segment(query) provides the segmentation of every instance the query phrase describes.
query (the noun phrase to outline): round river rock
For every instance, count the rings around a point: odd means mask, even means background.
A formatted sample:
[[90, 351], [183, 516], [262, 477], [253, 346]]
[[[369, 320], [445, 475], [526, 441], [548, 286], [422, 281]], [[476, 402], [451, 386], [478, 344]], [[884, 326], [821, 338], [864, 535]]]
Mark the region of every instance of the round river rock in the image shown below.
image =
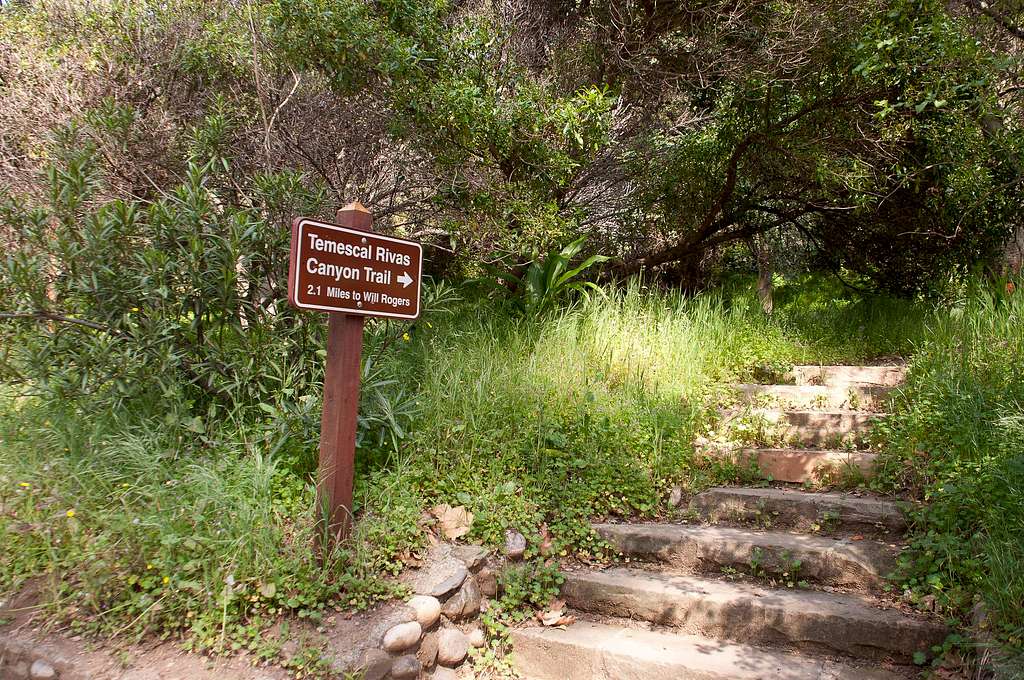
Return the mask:
[[391, 676], [396, 680], [410, 680], [418, 677], [421, 669], [420, 663], [416, 657], [411, 655], [407, 655], [396, 658], [391, 670]]
[[415, 612], [416, 619], [424, 629], [429, 629], [435, 624], [440, 616], [441, 610], [441, 605], [438, 599], [432, 596], [426, 595], [418, 595], [411, 598], [406, 604]]
[[467, 638], [460, 630], [453, 628], [447, 628], [439, 632], [438, 647], [438, 655], [437, 659], [439, 664], [451, 667], [456, 666], [462, 662], [466, 657], [469, 647], [469, 642]]
[[32, 665], [29, 672], [30, 678], [33, 680], [53, 680], [56, 676], [56, 670], [49, 664], [42, 660], [36, 660]]
[[478, 627], [475, 627], [467, 633], [467, 638], [469, 643], [472, 647], [479, 648], [484, 647], [486, 643], [486, 637], [482, 629]]
[[383, 646], [386, 651], [394, 653], [398, 653], [409, 649], [418, 643], [422, 634], [422, 627], [418, 621], [399, 624], [388, 630], [383, 639]]
[[511, 529], [506, 531], [506, 541], [505, 552], [509, 559], [518, 560], [523, 558], [526, 548], [526, 538], [520, 533]]

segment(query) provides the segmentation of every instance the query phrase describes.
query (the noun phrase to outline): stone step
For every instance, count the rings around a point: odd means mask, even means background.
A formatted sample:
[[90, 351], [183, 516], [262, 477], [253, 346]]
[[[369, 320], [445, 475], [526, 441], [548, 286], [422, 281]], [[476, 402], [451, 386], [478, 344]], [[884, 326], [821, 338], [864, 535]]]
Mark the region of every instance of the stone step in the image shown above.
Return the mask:
[[887, 531], [897, 533], [905, 531], [907, 524], [900, 503], [882, 498], [858, 496], [846, 493], [812, 493], [790, 489], [764, 488], [716, 487], [695, 495], [689, 506], [712, 522], [769, 523], [773, 526], [792, 527], [802, 530], [812, 529], [829, 532], [840, 529], [861, 532]]
[[896, 680], [903, 676], [877, 669], [865, 668], [750, 646], [723, 642], [699, 637], [619, 627], [594, 622], [580, 622], [566, 628], [521, 628], [512, 630], [513, 663], [517, 671], [528, 680], [681, 680]]
[[590, 613], [644, 621], [677, 628], [683, 632], [750, 644], [781, 646], [807, 653], [837, 655], [907, 664], [912, 663], [916, 651], [930, 656], [930, 648], [943, 642], [949, 631], [943, 625], [907, 616], [897, 611], [876, 608], [868, 597], [795, 589], [774, 590], [745, 583], [735, 583], [691, 576], [679, 576], [621, 568], [604, 571], [568, 572], [561, 595], [572, 608]]
[[788, 377], [792, 378], [796, 385], [817, 385], [844, 386], [854, 382], [869, 385], [892, 386], [898, 385], [905, 381], [906, 373], [906, 366], [899, 365], [881, 366], [823, 366], [802, 365], [794, 366]]
[[753, 408], [741, 410], [730, 410], [723, 413], [723, 424], [733, 429], [740, 422], [746, 423], [752, 428], [764, 430], [763, 435], [773, 441], [780, 441], [803, 446], [825, 446], [837, 444], [868, 432], [872, 424], [885, 417], [885, 413], [869, 413], [854, 411], [823, 411]]
[[793, 409], [839, 409], [872, 411], [881, 409], [885, 404], [886, 398], [893, 388], [888, 386], [854, 384], [838, 386], [806, 385], [780, 385], [740, 384], [734, 386], [736, 394], [742, 403], [754, 406], [769, 406]]
[[813, 449], [759, 448], [745, 448], [741, 449], [718, 449], [713, 451], [714, 455], [730, 457], [738, 466], [747, 467], [755, 463], [763, 478], [777, 481], [797, 483], [827, 483], [842, 479], [844, 475], [852, 474], [867, 477], [873, 476], [876, 454], [862, 451], [849, 451]]
[[757, 531], [732, 527], [644, 523], [614, 524], [603, 523], [593, 525], [595, 531], [621, 553], [634, 558], [661, 562], [690, 571], [718, 573], [727, 568], [770, 576], [794, 572], [794, 563], [799, 562], [798, 576], [791, 580], [804, 580], [864, 591], [880, 586], [894, 567], [898, 547], [872, 540], [837, 539], [772, 531]]

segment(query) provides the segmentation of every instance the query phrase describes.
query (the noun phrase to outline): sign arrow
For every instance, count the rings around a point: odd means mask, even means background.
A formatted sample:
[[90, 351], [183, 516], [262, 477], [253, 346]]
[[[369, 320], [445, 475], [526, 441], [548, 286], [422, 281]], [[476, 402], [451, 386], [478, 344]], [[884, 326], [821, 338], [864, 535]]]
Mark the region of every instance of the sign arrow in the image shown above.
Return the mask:
[[368, 230], [372, 223], [371, 215], [363, 209], [346, 210], [346, 219], [356, 225], [327, 223], [308, 218], [296, 218], [292, 226], [288, 287], [289, 302], [298, 308], [353, 315], [414, 319], [419, 316], [422, 267], [422, 246], [417, 242], [375, 234]]

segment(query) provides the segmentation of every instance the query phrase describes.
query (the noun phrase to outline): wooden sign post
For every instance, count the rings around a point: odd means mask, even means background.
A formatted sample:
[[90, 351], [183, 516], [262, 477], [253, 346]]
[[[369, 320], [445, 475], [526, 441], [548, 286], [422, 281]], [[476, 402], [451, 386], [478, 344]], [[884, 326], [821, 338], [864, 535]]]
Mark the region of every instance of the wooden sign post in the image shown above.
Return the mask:
[[372, 234], [372, 214], [356, 201], [337, 212], [336, 225], [300, 217], [293, 222], [288, 287], [290, 303], [298, 308], [329, 312], [326, 366], [324, 382], [318, 478], [318, 505], [324, 509], [329, 533], [333, 541], [347, 538], [352, 527], [352, 501], [364, 317], [369, 315], [413, 320], [419, 316], [423, 248], [417, 242]]

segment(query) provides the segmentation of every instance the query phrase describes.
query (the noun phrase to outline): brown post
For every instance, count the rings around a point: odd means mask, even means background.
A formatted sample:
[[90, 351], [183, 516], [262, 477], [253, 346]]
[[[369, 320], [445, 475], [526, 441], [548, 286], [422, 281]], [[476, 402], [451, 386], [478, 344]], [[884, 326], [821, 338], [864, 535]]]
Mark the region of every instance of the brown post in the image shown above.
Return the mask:
[[[335, 312], [330, 312], [329, 317], [326, 364], [324, 382], [318, 481], [318, 506], [327, 516], [329, 537], [335, 541], [348, 537], [352, 526], [352, 503], [356, 437], [364, 318], [360, 316]], [[357, 201], [342, 208], [337, 214], [337, 223], [342, 226], [368, 231], [372, 231], [372, 214]]]

